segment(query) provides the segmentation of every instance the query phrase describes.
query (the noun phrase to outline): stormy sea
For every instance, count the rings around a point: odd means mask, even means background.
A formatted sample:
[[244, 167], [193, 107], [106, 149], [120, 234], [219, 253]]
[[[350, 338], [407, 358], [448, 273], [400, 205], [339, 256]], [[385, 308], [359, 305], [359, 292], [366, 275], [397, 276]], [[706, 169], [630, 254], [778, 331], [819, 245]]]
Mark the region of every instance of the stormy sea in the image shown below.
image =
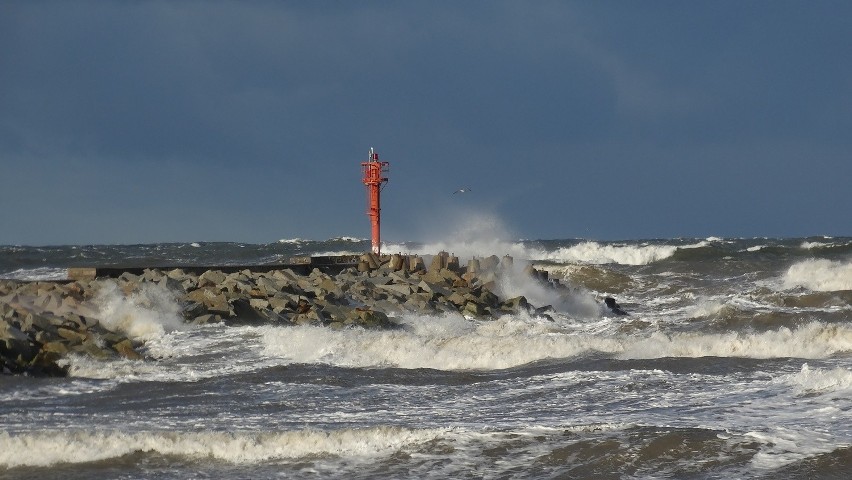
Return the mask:
[[[144, 360], [101, 360], [69, 356], [67, 379], [0, 375], [0, 479], [185, 478], [206, 478], [720, 478], [812, 479], [847, 478], [852, 469], [852, 238], [715, 238], [614, 241], [567, 240], [465, 240], [454, 243], [386, 243], [382, 251], [432, 255], [444, 249], [464, 260], [475, 256], [512, 255], [516, 264], [531, 263], [571, 289], [567, 295], [519, 275], [500, 279], [502, 296], [524, 295], [536, 306], [553, 305], [549, 316], [511, 315], [488, 321], [458, 316], [397, 315], [401, 328], [392, 330], [332, 329], [313, 326], [176, 325], [162, 313], [176, 310], [166, 305], [133, 305], [129, 315], [147, 324]], [[209, 243], [29, 247], [0, 245], [0, 277], [27, 280], [63, 279], [69, 266], [257, 265], [281, 262], [291, 256], [363, 253], [370, 243], [353, 237], [323, 241], [291, 239], [265, 244]], [[628, 315], [615, 315], [602, 303], [612, 296]]]

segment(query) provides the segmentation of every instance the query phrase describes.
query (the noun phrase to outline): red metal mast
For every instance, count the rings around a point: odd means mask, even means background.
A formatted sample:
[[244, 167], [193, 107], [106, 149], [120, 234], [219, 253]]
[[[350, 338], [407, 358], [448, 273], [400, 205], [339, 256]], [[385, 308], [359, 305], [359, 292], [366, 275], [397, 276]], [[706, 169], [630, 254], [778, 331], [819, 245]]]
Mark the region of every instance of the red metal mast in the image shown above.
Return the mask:
[[388, 171], [389, 162], [380, 162], [378, 155], [373, 148], [370, 148], [368, 162], [362, 163], [363, 171], [363, 182], [367, 187], [369, 201], [367, 213], [371, 220], [371, 230], [372, 252], [376, 254], [380, 254], [380, 192], [383, 183], [389, 180], [381, 174]]

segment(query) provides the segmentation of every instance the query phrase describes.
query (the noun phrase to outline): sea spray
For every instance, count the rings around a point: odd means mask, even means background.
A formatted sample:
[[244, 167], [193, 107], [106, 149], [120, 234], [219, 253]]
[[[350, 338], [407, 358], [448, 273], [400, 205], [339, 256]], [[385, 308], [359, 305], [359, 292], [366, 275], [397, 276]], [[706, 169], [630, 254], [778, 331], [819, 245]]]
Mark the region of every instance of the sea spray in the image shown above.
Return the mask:
[[611, 263], [627, 265], [644, 265], [671, 257], [680, 247], [669, 245], [655, 245], [651, 244], [633, 245], [625, 245], [603, 244], [591, 241], [587, 241], [573, 246], [560, 248], [552, 252], [546, 253], [540, 260], [546, 260], [563, 263], [609, 264]]
[[509, 255], [519, 259], [529, 258], [530, 252], [521, 242], [508, 240], [513, 237], [503, 221], [494, 214], [466, 209], [453, 210], [450, 215], [431, 225], [435, 227], [428, 232], [428, 236], [420, 245], [413, 248], [398, 244], [387, 244], [382, 250], [389, 252], [405, 252], [425, 256], [430, 256], [442, 251], [455, 255], [463, 261], [476, 257], [495, 255], [500, 256]]
[[[508, 255], [515, 260], [509, 267], [501, 269], [495, 292], [501, 298], [506, 299], [523, 296], [532, 304], [538, 306], [551, 306], [558, 311], [580, 317], [599, 317], [601, 312], [599, 305], [588, 292], [580, 290], [555, 289], [531, 277], [524, 271], [533, 259], [540, 259], [548, 256], [544, 251], [528, 247], [520, 242], [507, 240], [510, 236], [509, 230], [501, 219], [495, 215], [469, 210], [457, 211], [445, 225], [446, 231], [442, 233], [439, 240], [428, 242], [410, 253], [428, 256], [440, 251], [447, 252], [460, 258], [462, 262], [494, 255], [500, 257]], [[393, 245], [389, 248], [401, 247]]]
[[584, 289], [580, 288], [555, 288], [532, 277], [524, 271], [525, 262], [519, 261], [509, 268], [502, 271], [497, 283], [496, 294], [502, 298], [508, 299], [523, 295], [531, 304], [543, 307], [549, 305], [556, 311], [580, 318], [595, 318], [601, 316], [601, 307], [592, 294]]
[[180, 313], [180, 307], [173, 293], [164, 286], [144, 281], [137, 290], [126, 295], [114, 281], [106, 281], [101, 284], [93, 303], [98, 307], [100, 322], [108, 329], [122, 333], [135, 340], [143, 341], [158, 337], [170, 331], [186, 328]]

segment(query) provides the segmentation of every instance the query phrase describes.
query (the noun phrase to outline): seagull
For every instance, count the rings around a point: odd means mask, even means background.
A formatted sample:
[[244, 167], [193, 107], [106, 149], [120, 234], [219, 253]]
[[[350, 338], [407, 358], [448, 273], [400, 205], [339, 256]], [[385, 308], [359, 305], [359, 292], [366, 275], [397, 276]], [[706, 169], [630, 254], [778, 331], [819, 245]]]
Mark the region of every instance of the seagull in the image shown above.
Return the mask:
[[472, 190], [468, 187], [469, 188], [464, 188], [454, 191], [453, 194], [462, 193], [466, 193], [471, 191]]

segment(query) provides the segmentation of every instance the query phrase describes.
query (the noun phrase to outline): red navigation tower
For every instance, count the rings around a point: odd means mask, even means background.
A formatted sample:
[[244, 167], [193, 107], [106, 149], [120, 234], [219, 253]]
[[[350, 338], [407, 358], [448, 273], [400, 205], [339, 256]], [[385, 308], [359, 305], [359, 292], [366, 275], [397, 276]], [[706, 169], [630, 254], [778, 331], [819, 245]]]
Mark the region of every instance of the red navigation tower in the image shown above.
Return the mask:
[[363, 183], [367, 186], [369, 201], [367, 214], [371, 217], [371, 230], [372, 252], [376, 254], [380, 254], [380, 192], [384, 183], [389, 180], [381, 175], [388, 171], [389, 162], [380, 162], [378, 155], [373, 148], [369, 148], [369, 161], [362, 163], [363, 171]]

